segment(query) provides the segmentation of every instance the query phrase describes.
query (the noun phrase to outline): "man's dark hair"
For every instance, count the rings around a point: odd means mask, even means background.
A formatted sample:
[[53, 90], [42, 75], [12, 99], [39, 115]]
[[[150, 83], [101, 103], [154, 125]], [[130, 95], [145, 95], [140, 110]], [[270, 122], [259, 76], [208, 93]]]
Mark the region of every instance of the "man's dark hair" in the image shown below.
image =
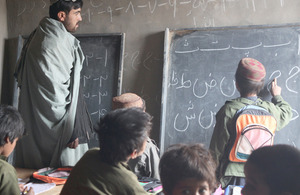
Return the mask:
[[49, 14], [50, 18], [57, 20], [58, 20], [58, 18], [57, 14], [61, 11], [65, 12], [68, 15], [71, 10], [74, 9], [82, 8], [83, 4], [83, 1], [81, 0], [76, 0], [75, 2], [71, 1], [59, 0], [56, 3], [52, 4], [49, 8]]
[[243, 77], [241, 75], [237, 74], [235, 74], [235, 78], [237, 83], [239, 87], [239, 91], [242, 97], [247, 97], [247, 95], [252, 94], [254, 93], [258, 95], [263, 88], [264, 86], [264, 79], [263, 79], [259, 82], [253, 81]]
[[147, 138], [152, 127], [151, 121], [152, 117], [150, 115], [139, 108], [125, 108], [123, 109], [117, 109], [110, 112], [100, 119], [99, 127], [95, 130], [98, 134], [100, 149], [100, 153], [103, 158], [106, 162], [114, 164], [127, 161], [130, 154], [132, 154], [136, 149], [138, 153], [141, 151], [144, 143]]
[[6, 144], [6, 138], [8, 137], [10, 141], [11, 142], [12, 142], [17, 138], [23, 137], [22, 136], [24, 132], [24, 122], [20, 114], [14, 107], [7, 105], [0, 105], [0, 146], [2, 146]]
[[169, 147], [160, 160], [159, 167], [160, 176], [164, 191], [168, 194], [172, 194], [172, 192], [177, 183], [183, 180], [190, 178], [194, 178], [200, 181], [206, 181], [209, 185], [210, 190], [214, 191], [216, 189], [217, 185], [215, 173], [216, 168], [216, 164], [211, 155], [209, 151], [201, 144], [190, 144], [192, 145], [184, 144], [177, 144]]

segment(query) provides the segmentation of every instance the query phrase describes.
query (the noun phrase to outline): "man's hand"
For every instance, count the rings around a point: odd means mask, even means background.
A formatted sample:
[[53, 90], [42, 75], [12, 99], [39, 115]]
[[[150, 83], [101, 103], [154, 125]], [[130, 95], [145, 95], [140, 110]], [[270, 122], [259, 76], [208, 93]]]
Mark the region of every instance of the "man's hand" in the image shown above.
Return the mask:
[[275, 78], [272, 82], [271, 86], [272, 86], [271, 90], [271, 94], [273, 97], [277, 95], [281, 95], [281, 86], [280, 88], [277, 84], [277, 78]]
[[75, 140], [67, 145], [69, 148], [73, 148], [73, 149], [77, 148], [78, 144], [79, 144], [79, 140], [77, 137]]

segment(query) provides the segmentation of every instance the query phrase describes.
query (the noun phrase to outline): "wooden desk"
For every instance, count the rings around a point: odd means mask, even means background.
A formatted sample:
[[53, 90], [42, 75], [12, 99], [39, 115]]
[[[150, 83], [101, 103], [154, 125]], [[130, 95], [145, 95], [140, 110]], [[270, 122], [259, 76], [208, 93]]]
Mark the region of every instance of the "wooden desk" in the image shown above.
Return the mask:
[[[25, 178], [29, 178], [35, 170], [34, 169], [30, 169], [16, 168], [18, 178], [25, 179]], [[40, 195], [59, 195], [63, 187], [63, 185], [60, 185], [56, 186], [50, 190], [39, 194]]]
[[[16, 169], [18, 178], [25, 179], [25, 178], [29, 178], [36, 170], [32, 169], [14, 168]], [[38, 194], [40, 195], [59, 195], [63, 187], [63, 185], [59, 185], [57, 186], [56, 186], [52, 189], [48, 191]], [[157, 193], [160, 195], [163, 195], [162, 191], [161, 193]], [[152, 195], [150, 192], [149, 195]]]

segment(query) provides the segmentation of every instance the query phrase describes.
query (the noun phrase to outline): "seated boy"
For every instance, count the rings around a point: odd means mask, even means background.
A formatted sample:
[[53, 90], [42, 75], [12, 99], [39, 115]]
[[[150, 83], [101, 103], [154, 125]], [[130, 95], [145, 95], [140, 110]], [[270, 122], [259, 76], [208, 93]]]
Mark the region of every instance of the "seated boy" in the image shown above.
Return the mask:
[[245, 169], [246, 183], [242, 191], [242, 195], [257, 195], [261, 194], [266, 195], [296, 195], [300, 194], [300, 151], [296, 148], [292, 146], [288, 145], [274, 145], [260, 148], [252, 152], [245, 165]]
[[163, 186], [163, 191], [165, 195], [183, 195], [181, 194], [196, 195], [200, 194], [203, 195], [210, 195], [215, 189], [217, 185], [215, 174], [216, 165], [209, 151], [204, 148], [201, 144], [194, 144], [190, 145], [182, 144], [177, 144], [168, 148], [161, 158], [159, 166], [160, 174], [161, 181]]
[[[21, 138], [24, 132], [24, 123], [22, 118], [18, 111], [14, 107], [6, 105], [0, 105], [0, 194], [15, 195], [20, 195], [20, 190], [18, 182], [16, 171], [13, 166], [8, 163], [7, 160], [8, 156], [12, 153], [19, 138]], [[35, 193], [31, 187], [27, 193], [28, 195], [32, 195]], [[25, 194], [26, 187], [21, 194]]]
[[88, 151], [73, 168], [69, 177], [61, 192], [62, 195], [102, 194], [125, 195], [142, 195], [147, 193], [139, 183], [135, 174], [131, 171], [127, 165], [127, 161], [130, 159], [135, 158], [142, 154], [146, 146], [147, 138], [152, 126], [151, 120], [152, 118], [149, 114], [138, 108], [128, 108], [126, 109], [118, 109], [110, 112], [100, 119], [99, 127], [95, 131], [98, 133], [100, 149], [93, 149]]
[[[155, 142], [148, 137], [146, 147], [144, 153], [140, 156], [134, 159], [129, 159], [128, 164], [131, 169], [139, 178], [144, 177], [149, 177], [157, 179], [159, 179], [159, 172], [158, 167], [160, 158], [159, 155], [159, 150]], [[141, 108], [144, 112], [146, 109], [146, 105], [144, 100], [139, 96], [133, 93], [125, 93], [121, 95], [113, 98], [112, 105], [113, 109], [122, 108], [138, 107]]]

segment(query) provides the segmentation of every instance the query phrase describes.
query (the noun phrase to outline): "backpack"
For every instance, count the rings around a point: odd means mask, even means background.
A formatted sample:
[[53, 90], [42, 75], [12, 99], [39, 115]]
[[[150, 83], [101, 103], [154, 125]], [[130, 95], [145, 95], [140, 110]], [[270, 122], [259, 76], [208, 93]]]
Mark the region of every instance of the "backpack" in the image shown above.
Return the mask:
[[40, 169], [33, 173], [33, 178], [40, 180], [47, 183], [54, 183], [58, 185], [65, 184], [70, 173], [72, 169], [72, 167], [53, 168], [47, 167], [45, 168]]
[[254, 104], [250, 104], [243, 107], [237, 111], [233, 119], [234, 121], [233, 126], [234, 134], [233, 138], [229, 144], [229, 161], [234, 162], [245, 162], [248, 158], [252, 151], [260, 147], [273, 145], [274, 135], [277, 126], [277, 122], [274, 116], [265, 109]]

